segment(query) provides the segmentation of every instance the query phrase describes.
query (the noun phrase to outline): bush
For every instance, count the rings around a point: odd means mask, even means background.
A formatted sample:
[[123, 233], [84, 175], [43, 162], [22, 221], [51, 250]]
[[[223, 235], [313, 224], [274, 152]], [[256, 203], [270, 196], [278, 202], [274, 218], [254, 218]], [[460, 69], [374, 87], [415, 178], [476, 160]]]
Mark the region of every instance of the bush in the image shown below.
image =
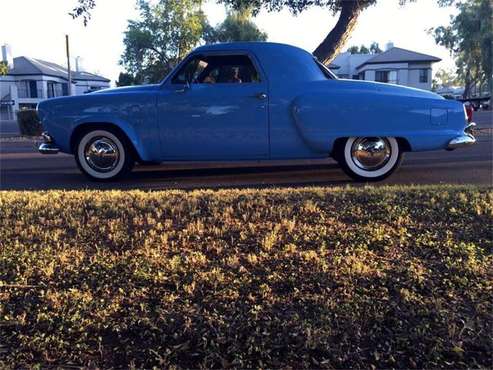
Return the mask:
[[95, 368], [160, 367], [206, 368], [215, 367], [262, 368], [489, 368], [492, 355], [492, 247], [493, 193], [491, 189], [470, 187], [385, 187], [381, 188], [194, 191], [139, 192], [99, 191], [61, 192], [0, 192], [0, 367], [91, 367]]
[[22, 110], [17, 112], [17, 119], [21, 135], [26, 136], [40, 136], [42, 132], [42, 126], [38, 116], [36, 110]]

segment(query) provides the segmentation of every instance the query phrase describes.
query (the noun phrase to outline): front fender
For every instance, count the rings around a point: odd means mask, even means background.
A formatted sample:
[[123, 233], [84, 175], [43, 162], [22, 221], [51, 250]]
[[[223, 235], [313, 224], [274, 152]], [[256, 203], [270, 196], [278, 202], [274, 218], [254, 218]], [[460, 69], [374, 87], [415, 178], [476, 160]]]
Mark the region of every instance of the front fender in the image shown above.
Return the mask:
[[122, 130], [127, 136], [142, 160], [153, 160], [159, 156], [160, 146], [157, 123], [156, 104], [156, 93], [152, 90], [139, 90], [132, 93], [112, 93], [90, 94], [82, 96], [53, 99], [40, 103], [39, 109], [44, 128], [53, 138], [55, 142], [62, 152], [71, 153], [71, 142], [75, 130], [83, 125], [94, 124], [103, 125], [112, 125]]
[[81, 118], [73, 123], [71, 132], [72, 132], [70, 141], [72, 142], [72, 136], [75, 131], [80, 128], [87, 125], [92, 125], [97, 124], [103, 127], [106, 125], [113, 126], [119, 128], [127, 137], [134, 147], [137, 153], [142, 160], [152, 160], [152, 153], [149, 153], [149, 151], [144, 144], [140, 136], [137, 132], [135, 128], [128, 122], [120, 118], [116, 117], [94, 116]]

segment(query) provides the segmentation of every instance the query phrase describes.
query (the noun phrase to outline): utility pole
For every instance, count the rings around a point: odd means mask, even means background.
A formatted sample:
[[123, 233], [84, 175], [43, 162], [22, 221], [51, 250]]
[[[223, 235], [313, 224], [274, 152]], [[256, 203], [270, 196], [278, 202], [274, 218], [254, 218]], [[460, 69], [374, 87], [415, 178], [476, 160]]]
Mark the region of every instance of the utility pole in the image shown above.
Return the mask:
[[66, 35], [66, 52], [67, 56], [68, 76], [68, 94], [69, 96], [72, 95], [72, 78], [70, 60], [70, 54], [69, 41], [69, 37], [70, 36]]

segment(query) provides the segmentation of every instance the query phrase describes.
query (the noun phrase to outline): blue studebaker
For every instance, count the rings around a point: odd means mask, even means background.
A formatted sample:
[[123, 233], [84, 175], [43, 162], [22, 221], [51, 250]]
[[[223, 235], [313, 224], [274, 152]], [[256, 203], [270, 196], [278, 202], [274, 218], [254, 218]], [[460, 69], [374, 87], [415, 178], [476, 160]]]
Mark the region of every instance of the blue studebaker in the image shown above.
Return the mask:
[[473, 144], [472, 124], [468, 123], [463, 105], [426, 91], [381, 83], [338, 79], [309, 53], [301, 49], [283, 44], [254, 42], [210, 45], [197, 48], [178, 65], [160, 84], [110, 89], [82, 96], [53, 99], [42, 102], [37, 108], [45, 130], [45, 142], [39, 147], [40, 153], [73, 153], [80, 170], [92, 179], [101, 180], [115, 179], [130, 171], [136, 162], [193, 161], [221, 161], [335, 158], [347, 174], [358, 180], [373, 181], [385, 178], [397, 168], [404, 152], [457, 148]]

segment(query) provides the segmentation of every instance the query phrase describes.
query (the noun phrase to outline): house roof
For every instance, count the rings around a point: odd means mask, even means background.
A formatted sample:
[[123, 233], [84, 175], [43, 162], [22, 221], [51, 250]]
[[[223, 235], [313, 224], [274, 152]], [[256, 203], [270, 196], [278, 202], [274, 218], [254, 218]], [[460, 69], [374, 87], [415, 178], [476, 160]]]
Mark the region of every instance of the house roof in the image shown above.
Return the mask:
[[379, 54], [378, 54], [359, 65], [357, 68], [361, 68], [363, 66], [367, 64], [397, 63], [408, 62], [438, 62], [442, 59], [429, 55], [420, 53], [396, 47], [394, 47], [384, 52]]
[[[68, 76], [67, 69], [64, 67], [54, 63], [22, 56], [14, 58], [14, 68], [10, 69], [8, 73], [10, 75], [42, 75], [61, 78], [67, 80], [68, 80]], [[76, 81], [91, 81], [110, 82], [110, 80], [98, 75], [86, 72], [80, 72], [72, 71], [72, 79]]]

